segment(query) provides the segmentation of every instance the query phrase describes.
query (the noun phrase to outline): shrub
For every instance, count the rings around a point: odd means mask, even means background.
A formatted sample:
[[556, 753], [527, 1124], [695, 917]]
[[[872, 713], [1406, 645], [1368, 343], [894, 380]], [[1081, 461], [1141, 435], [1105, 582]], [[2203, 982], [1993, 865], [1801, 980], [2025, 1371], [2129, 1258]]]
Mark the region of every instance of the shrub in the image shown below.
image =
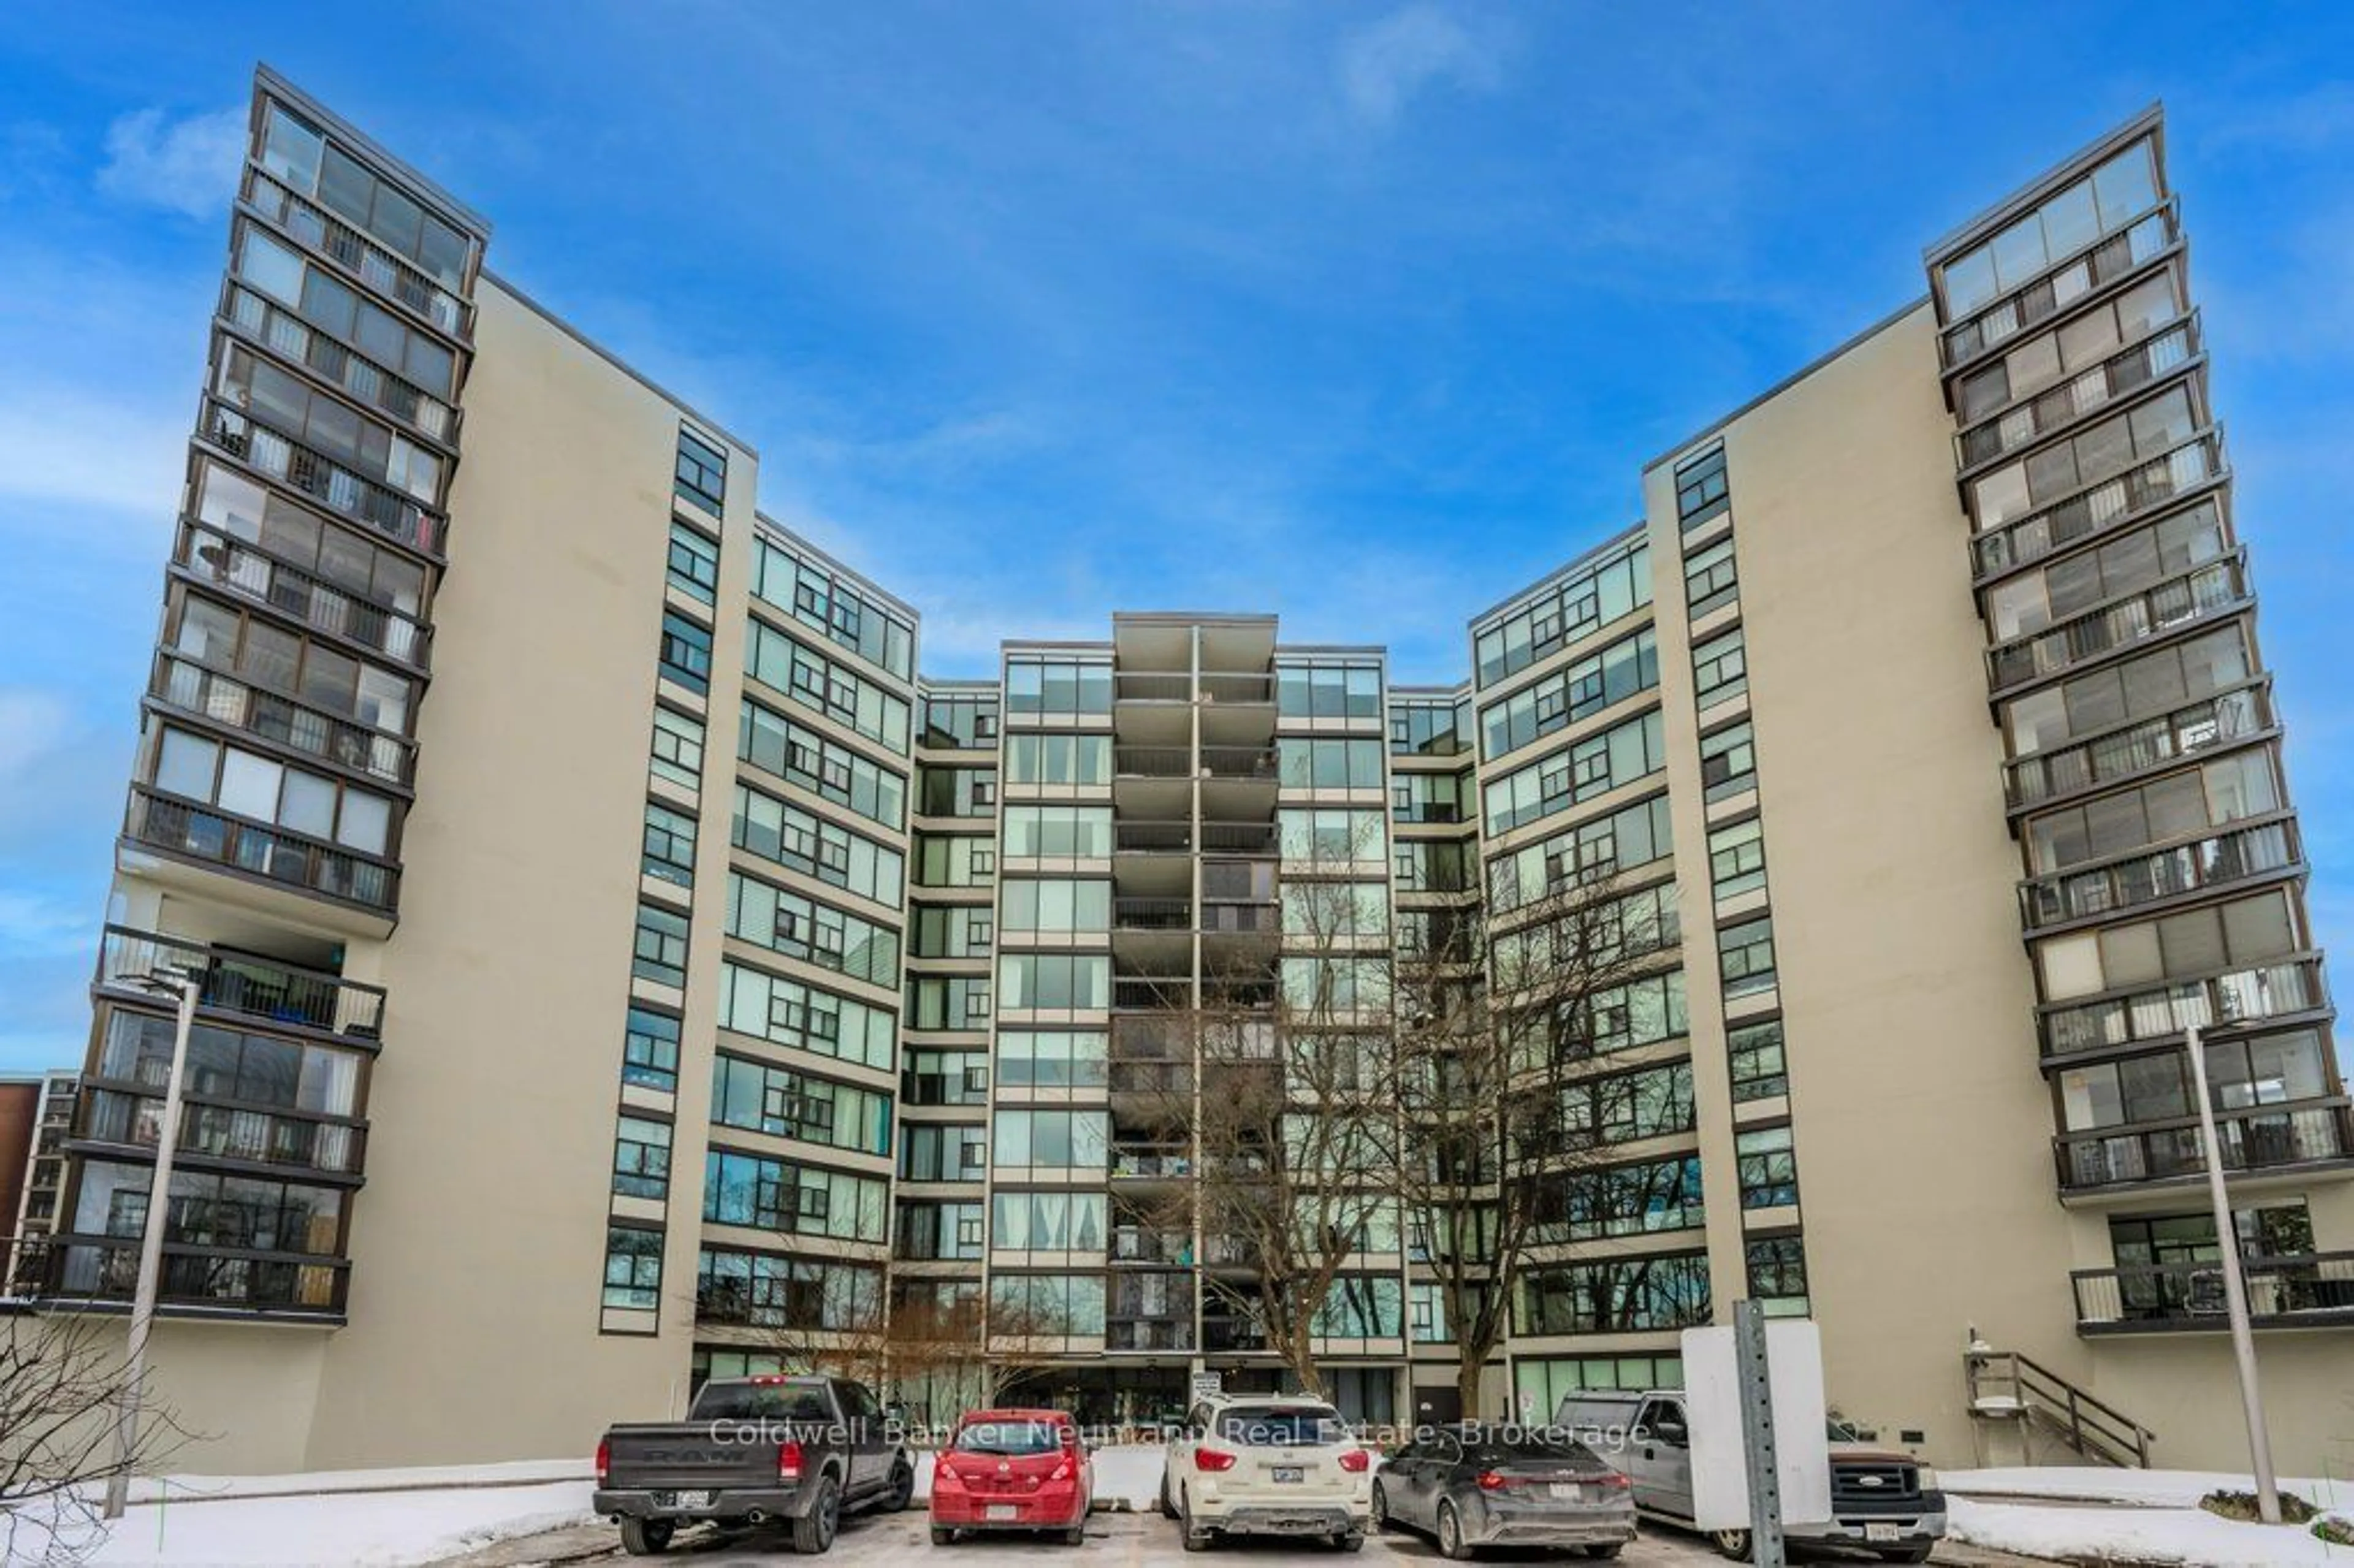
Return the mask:
[[[2255, 1521], [2261, 1518], [2258, 1495], [2252, 1491], [2217, 1489], [2200, 1499], [2200, 1508], [2227, 1519], [2244, 1521]], [[2302, 1525], [2316, 1519], [2318, 1512], [2311, 1503], [2293, 1493], [2283, 1491], [2279, 1494], [2283, 1523]]]
[[2315, 1520], [2310, 1531], [2317, 1538], [2331, 1544], [2354, 1547], [2354, 1519], [2339, 1516], [2325, 1516]]

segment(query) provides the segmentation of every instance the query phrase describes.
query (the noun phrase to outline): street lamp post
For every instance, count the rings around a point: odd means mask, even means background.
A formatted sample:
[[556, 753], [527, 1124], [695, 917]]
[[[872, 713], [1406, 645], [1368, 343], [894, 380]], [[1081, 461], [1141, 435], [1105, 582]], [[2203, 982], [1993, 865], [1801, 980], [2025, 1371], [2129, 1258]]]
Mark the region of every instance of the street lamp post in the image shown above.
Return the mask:
[[2227, 1308], [2262, 1521], [2274, 1525], [2282, 1521], [2280, 1499], [2270, 1451], [2236, 1227], [2232, 1215], [2199, 1024], [2186, 1027], [2186, 1039], [2194, 1087], [2204, 1160], [2222, 1265]]
[[172, 1174], [178, 1139], [186, 1065], [200, 985], [195, 974], [160, 969], [144, 979], [154, 989], [175, 992], [178, 1000], [175, 1040], [167, 1079], [154, 1167], [145, 1210], [140, 1264], [129, 1327], [127, 1372], [118, 1407], [115, 1459], [106, 1489], [102, 1516], [109, 1520], [121, 1519], [126, 1505], [143, 1397], [148, 1342], [158, 1294]]

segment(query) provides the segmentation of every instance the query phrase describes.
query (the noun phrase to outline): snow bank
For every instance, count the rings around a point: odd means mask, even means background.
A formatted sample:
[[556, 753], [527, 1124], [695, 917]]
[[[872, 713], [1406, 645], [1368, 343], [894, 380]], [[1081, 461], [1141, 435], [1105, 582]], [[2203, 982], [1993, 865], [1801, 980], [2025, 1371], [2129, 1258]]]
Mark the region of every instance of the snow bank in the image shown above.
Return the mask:
[[2331, 1546], [2303, 1527], [2262, 1525], [2228, 1520], [2196, 1508], [2126, 1507], [2108, 1508], [1988, 1502], [1948, 1495], [1948, 1520], [1951, 1538], [1992, 1550], [2069, 1562], [2182, 1564], [2189, 1568], [2268, 1568], [2276, 1564], [2333, 1564], [2339, 1568], [2354, 1563], [2354, 1549]]
[[[588, 1521], [593, 1481], [580, 1480], [522, 1485], [492, 1484], [363, 1492], [353, 1480], [313, 1496], [221, 1496], [218, 1500], [183, 1502], [175, 1482], [173, 1501], [135, 1504], [111, 1530], [80, 1533], [73, 1546], [90, 1563], [158, 1565], [240, 1564], [271, 1568], [332, 1564], [352, 1568], [398, 1568], [429, 1563], [500, 1540]], [[312, 1477], [239, 1478], [240, 1483], [281, 1484]]]
[[[2026, 1467], [1938, 1470], [1943, 1489], [1948, 1494], [1987, 1499], [2037, 1498], [2122, 1503], [2167, 1508], [2195, 1508], [2200, 1499], [2217, 1489], [2253, 1490], [2253, 1479], [2247, 1474], [2157, 1469], [2139, 1470], [2096, 1467]], [[2279, 1484], [2326, 1511], [2354, 1510], [2354, 1481], [2283, 1478]]]

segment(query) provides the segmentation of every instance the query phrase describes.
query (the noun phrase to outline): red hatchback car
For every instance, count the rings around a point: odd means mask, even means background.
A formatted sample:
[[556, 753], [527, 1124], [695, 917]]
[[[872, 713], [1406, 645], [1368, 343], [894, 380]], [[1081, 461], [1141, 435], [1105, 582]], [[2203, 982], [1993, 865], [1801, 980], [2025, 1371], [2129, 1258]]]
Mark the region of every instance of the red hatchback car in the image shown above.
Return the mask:
[[1003, 1409], [970, 1412], [960, 1419], [949, 1441], [937, 1457], [930, 1498], [930, 1532], [933, 1545], [944, 1545], [969, 1531], [1055, 1531], [1066, 1544], [1080, 1545], [1092, 1498], [1093, 1478], [1091, 1459], [1070, 1414], [1041, 1409]]

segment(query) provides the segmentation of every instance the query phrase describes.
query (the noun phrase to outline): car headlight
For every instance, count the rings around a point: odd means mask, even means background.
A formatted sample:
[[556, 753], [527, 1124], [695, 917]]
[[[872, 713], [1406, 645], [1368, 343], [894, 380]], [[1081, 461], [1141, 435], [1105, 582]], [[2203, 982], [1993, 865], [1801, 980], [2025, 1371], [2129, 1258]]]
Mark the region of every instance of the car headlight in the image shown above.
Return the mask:
[[1918, 1467], [1917, 1477], [1917, 1485], [1922, 1491], [1939, 1490], [1939, 1478], [1935, 1468], [1926, 1465]]

